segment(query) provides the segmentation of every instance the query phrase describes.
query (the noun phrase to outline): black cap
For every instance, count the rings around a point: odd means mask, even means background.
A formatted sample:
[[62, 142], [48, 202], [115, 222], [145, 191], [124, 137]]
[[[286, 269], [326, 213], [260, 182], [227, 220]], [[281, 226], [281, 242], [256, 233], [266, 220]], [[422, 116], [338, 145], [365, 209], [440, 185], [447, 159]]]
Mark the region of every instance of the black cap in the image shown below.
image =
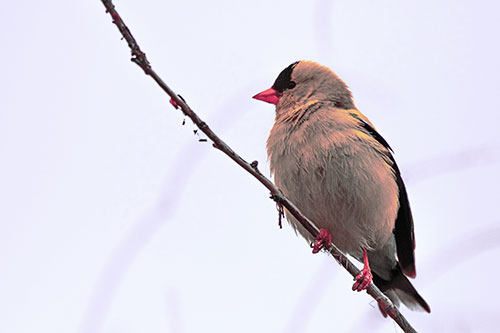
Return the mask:
[[298, 61], [293, 63], [283, 70], [278, 76], [272, 87], [274, 89], [280, 93], [282, 93], [287, 89], [292, 89], [296, 84], [295, 82], [291, 80], [291, 76], [293, 69], [300, 61]]

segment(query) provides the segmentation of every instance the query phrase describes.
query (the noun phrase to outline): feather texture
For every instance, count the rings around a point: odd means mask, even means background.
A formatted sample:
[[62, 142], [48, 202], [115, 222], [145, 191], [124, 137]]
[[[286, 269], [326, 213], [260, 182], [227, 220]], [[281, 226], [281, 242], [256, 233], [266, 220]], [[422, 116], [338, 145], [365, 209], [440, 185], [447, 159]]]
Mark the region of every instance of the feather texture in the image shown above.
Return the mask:
[[[362, 260], [363, 249], [367, 250], [367, 257], [374, 276], [374, 282], [396, 303], [402, 302], [411, 308], [418, 308], [429, 312], [430, 308], [404, 275], [415, 277], [413, 220], [405, 186], [389, 145], [365, 116], [355, 107], [351, 93], [343, 81], [327, 68], [308, 61], [300, 61], [289, 66], [279, 75], [280, 90], [276, 90], [277, 98], [275, 122], [267, 142], [267, 151], [275, 183], [293, 203], [320, 228], [326, 229], [332, 237], [333, 243], [342, 251]], [[308, 240], [313, 241], [308, 232], [285, 210], [287, 219], [298, 233]]]

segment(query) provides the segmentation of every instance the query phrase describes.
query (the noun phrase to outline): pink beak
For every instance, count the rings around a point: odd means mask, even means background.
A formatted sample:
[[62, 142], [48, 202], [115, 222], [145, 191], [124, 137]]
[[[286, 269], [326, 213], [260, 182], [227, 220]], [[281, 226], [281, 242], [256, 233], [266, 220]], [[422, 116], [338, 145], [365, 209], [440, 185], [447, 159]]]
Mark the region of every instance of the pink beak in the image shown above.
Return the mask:
[[270, 103], [276, 105], [279, 101], [280, 96], [279, 95], [278, 91], [272, 88], [270, 88], [252, 97], [255, 99]]

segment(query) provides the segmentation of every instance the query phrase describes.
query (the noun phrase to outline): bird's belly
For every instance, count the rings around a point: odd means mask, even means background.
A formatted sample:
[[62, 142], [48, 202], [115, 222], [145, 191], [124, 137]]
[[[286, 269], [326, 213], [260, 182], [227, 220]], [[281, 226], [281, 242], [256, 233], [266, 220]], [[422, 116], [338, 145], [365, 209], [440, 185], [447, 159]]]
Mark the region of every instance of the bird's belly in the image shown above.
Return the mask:
[[[373, 250], [382, 247], [388, 241], [393, 229], [398, 207], [398, 192], [397, 185], [388, 165], [385, 160], [369, 150], [358, 152], [362, 156], [352, 155], [346, 155], [340, 151], [334, 151], [328, 156], [309, 159], [305, 162], [304, 157], [292, 154], [288, 156], [282, 155], [279, 161], [274, 161], [275, 183], [294, 204], [320, 228], [325, 228], [330, 232], [335, 245], [345, 252], [359, 257], [362, 248]], [[288, 213], [286, 217], [299, 233], [311, 242], [311, 237], [295, 218]]]

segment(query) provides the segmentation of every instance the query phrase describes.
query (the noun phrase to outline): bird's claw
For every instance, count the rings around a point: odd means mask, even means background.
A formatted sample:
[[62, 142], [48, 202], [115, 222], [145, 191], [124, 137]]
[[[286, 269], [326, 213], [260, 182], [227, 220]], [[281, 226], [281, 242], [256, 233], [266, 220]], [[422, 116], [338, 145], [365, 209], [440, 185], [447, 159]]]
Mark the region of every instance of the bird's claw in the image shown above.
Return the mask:
[[330, 234], [327, 230], [322, 228], [319, 233], [312, 245], [313, 250], [312, 251], [313, 254], [318, 253], [321, 249], [325, 248], [329, 248], [332, 243], [332, 239]]
[[352, 289], [353, 291], [357, 291], [359, 292], [366, 289], [370, 284], [372, 280], [372, 274], [370, 269], [369, 266], [365, 266], [357, 275], [355, 279], [356, 282], [353, 285]]

